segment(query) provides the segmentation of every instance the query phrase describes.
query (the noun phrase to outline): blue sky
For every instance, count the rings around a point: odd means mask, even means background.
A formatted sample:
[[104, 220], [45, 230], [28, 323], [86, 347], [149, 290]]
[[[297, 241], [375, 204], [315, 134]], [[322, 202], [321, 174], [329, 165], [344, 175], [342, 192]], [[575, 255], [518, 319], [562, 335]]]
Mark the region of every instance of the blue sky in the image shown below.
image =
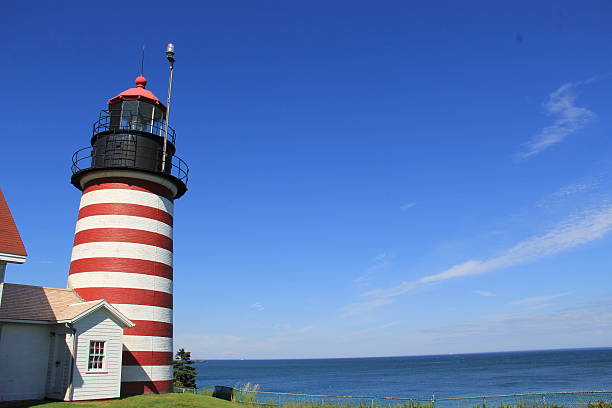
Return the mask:
[[163, 100], [166, 84], [165, 42], [176, 43], [177, 59], [172, 125], [177, 131], [177, 152], [191, 167], [190, 189], [175, 208], [175, 346], [187, 347], [199, 358], [289, 358], [406, 355], [574, 347], [610, 346], [612, 335], [612, 233], [612, 45], [611, 4], [602, 1], [562, 2], [245, 1], [148, 3], [85, 7], [82, 2], [5, 2], [0, 16], [3, 131], [2, 187], [29, 251], [28, 263], [7, 268], [7, 281], [59, 287], [65, 286], [80, 193], [69, 184], [71, 152], [88, 144], [92, 125], [107, 99], [130, 87], [138, 71], [141, 46], [146, 46], [145, 71], [151, 89]]

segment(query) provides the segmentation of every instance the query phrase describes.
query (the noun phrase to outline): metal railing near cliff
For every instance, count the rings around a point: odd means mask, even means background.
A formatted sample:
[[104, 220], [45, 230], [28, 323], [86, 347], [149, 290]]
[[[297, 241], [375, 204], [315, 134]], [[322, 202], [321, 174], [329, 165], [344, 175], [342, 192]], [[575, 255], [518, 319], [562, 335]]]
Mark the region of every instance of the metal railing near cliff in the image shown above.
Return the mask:
[[[448, 397], [440, 398], [433, 395], [429, 398], [405, 398], [369, 396], [314, 395], [310, 394], [282, 393], [259, 391], [245, 391], [233, 388], [232, 400], [239, 403], [271, 407], [305, 408], [332, 407], [389, 408], [395, 407], [402, 408], [461, 408], [465, 407], [474, 408], [478, 407], [487, 408], [508, 408], [512, 407], [525, 408], [581, 407], [588, 408], [612, 408], [612, 391], [586, 391], [512, 394], [465, 397]], [[200, 389], [191, 389], [175, 388], [175, 392], [213, 395], [214, 387], [207, 387]]]

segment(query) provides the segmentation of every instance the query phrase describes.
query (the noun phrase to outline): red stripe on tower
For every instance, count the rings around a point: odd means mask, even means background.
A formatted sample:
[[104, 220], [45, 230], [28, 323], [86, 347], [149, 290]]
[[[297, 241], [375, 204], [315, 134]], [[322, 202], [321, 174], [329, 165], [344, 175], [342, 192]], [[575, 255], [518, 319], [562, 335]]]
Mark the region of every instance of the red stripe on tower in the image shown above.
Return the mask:
[[77, 232], [75, 235], [73, 246], [86, 243], [99, 242], [119, 242], [136, 243], [154, 246], [166, 249], [172, 252], [172, 239], [158, 233], [128, 228], [98, 228]]
[[86, 184], [84, 192], [106, 189], [129, 189], [137, 191], [152, 192], [169, 200], [174, 200], [174, 195], [171, 190], [154, 182], [150, 181], [124, 177], [114, 177], [112, 178], [100, 178]]
[[173, 337], [173, 325], [169, 323], [155, 321], [137, 320], [132, 320], [136, 325], [135, 327], [124, 329], [124, 334], [129, 335], [137, 335], [167, 337]]
[[164, 393], [168, 393], [172, 392], [173, 388], [173, 380], [167, 380], [165, 381], [138, 381], [126, 383], [122, 383], [122, 394], [125, 395], [151, 394]]
[[160, 262], [138, 259], [120, 258], [110, 257], [94, 257], [75, 260], [71, 262], [70, 269], [70, 274], [86, 272], [94, 272], [102, 270], [104, 271], [130, 273], [158, 276], [170, 279], [173, 277], [173, 267]]
[[[173, 307], [172, 295], [168, 293], [144, 289], [139, 289], [115, 287], [108, 287], [92, 286], [85, 288], [75, 288], [76, 293], [87, 301], [104, 299], [111, 303], [154, 306], [169, 308]], [[96, 278], [91, 280], [90, 285], [98, 285]]]
[[159, 209], [141, 205], [126, 203], [121, 204], [113, 203], [104, 203], [102, 204], [93, 204], [80, 208], [78, 215], [78, 219], [91, 216], [100, 215], [124, 215], [148, 218], [160, 221], [172, 226], [173, 224], [173, 218], [171, 214]]
[[172, 360], [173, 352], [141, 351], [123, 351], [123, 365], [140, 365], [144, 366], [157, 365], [165, 364], [169, 359]]

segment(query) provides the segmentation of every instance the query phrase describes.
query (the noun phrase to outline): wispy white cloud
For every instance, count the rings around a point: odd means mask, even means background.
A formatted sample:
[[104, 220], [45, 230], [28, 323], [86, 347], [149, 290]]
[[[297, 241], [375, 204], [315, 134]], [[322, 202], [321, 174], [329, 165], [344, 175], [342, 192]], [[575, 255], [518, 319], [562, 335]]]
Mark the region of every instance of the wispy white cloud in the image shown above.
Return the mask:
[[492, 297], [496, 295], [488, 291], [474, 290], [473, 293], [486, 297]]
[[410, 202], [405, 204], [399, 207], [403, 211], [407, 210], [415, 206], [417, 204], [414, 202]]
[[562, 203], [570, 199], [583, 198], [587, 198], [599, 189], [601, 183], [598, 178], [589, 178], [591, 179], [584, 180], [566, 185], [562, 187], [558, 190], [536, 203], [536, 207], [547, 209], [551, 208], [554, 205]]
[[224, 335], [223, 338], [225, 341], [234, 343], [235, 342], [239, 342], [243, 340], [241, 337], [233, 335]]
[[317, 326], [309, 325], [295, 328], [294, 326], [288, 323], [278, 323], [273, 326], [273, 330], [274, 329], [280, 332], [285, 336], [306, 333], [312, 331]]
[[257, 302], [250, 305], [250, 308], [257, 311], [263, 311], [265, 308], [263, 304], [259, 302]]
[[384, 297], [375, 297], [372, 299], [365, 301], [353, 303], [346, 306], [343, 311], [345, 315], [356, 315], [368, 312], [377, 308], [390, 304], [392, 301], [390, 296]]
[[439, 273], [428, 275], [416, 280], [403, 282], [393, 287], [372, 290], [361, 295], [370, 299], [345, 306], [344, 312], [348, 314], [359, 314], [391, 303], [393, 298], [409, 292], [423, 285], [442, 282], [446, 280], [469, 276], [478, 275], [535, 261], [593, 241], [602, 237], [612, 230], [612, 205], [606, 204], [597, 209], [582, 212], [571, 217], [556, 225], [546, 233], [529, 238], [504, 251], [499, 255], [483, 260], [474, 259], [453, 266]]
[[370, 327], [360, 330], [351, 333], [351, 335], [361, 335], [371, 333], [381, 333], [388, 329], [392, 327], [396, 327], [402, 323], [399, 321], [392, 321], [387, 323], [386, 323], [372, 327]]
[[566, 83], [550, 94], [548, 100], [544, 105], [546, 112], [556, 118], [551, 125], [543, 128], [524, 144], [525, 150], [517, 155], [517, 159], [526, 159], [560, 142], [572, 134], [584, 128], [595, 116], [593, 112], [586, 108], [575, 105], [576, 96], [576, 88], [581, 85], [592, 81], [588, 81], [574, 82]]
[[554, 299], [565, 296], [566, 296], [570, 293], [568, 292], [562, 293], [551, 295], [547, 295], [530, 297], [518, 300], [511, 302], [512, 305], [519, 306], [529, 306], [542, 304]]
[[312, 325], [308, 325], [310, 326], [306, 326], [296, 329], [295, 332], [297, 334], [303, 334], [311, 331], [316, 327]]
[[359, 283], [368, 281], [378, 272], [387, 267], [391, 264], [391, 260], [395, 257], [392, 253], [384, 251], [380, 253], [373, 257], [371, 261], [372, 263], [361, 275], [357, 277], [354, 281]]
[[585, 192], [591, 190], [598, 185], [596, 181], [592, 181], [590, 182], [581, 182], [568, 185], [563, 187], [553, 194], [553, 196], [561, 198], [565, 198], [572, 195]]
[[609, 295], [588, 303], [578, 304], [544, 313], [534, 314], [531, 310], [527, 313], [500, 316], [494, 317], [487, 321], [483, 321], [452, 325], [427, 328], [421, 332], [434, 335], [439, 339], [443, 338], [476, 337], [494, 335], [501, 335], [525, 333], [532, 335], [539, 331], [549, 336], [555, 332], [569, 333], [578, 331], [585, 332], [604, 329], [609, 331], [612, 323], [612, 296]]

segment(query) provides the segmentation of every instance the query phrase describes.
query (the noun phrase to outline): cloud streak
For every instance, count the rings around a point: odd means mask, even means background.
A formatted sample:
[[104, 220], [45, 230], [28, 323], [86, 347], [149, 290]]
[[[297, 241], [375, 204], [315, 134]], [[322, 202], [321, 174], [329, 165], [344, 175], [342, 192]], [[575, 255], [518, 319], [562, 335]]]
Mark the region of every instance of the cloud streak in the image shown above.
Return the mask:
[[551, 295], [538, 296], [530, 297], [511, 302], [512, 305], [519, 306], [529, 306], [538, 305], [560, 297], [566, 296], [570, 293], [565, 292], [567, 293], [563, 293]]
[[439, 339], [464, 337], [469, 338], [496, 335], [511, 335], [516, 336], [522, 332], [531, 336], [538, 332], [548, 336], [555, 332], [589, 332], [597, 330], [609, 330], [612, 322], [612, 296], [608, 295], [591, 303], [573, 305], [546, 313], [534, 314], [531, 310], [528, 314], [499, 316], [488, 321], [433, 327], [422, 330], [422, 333], [434, 335]]
[[384, 269], [390, 266], [394, 255], [388, 252], [383, 252], [376, 255], [372, 260], [372, 265], [367, 268], [363, 273], [354, 280], [354, 282], [359, 283], [367, 282], [372, 278], [379, 272]]
[[474, 290], [473, 293], [486, 297], [492, 297], [496, 295], [488, 291]]
[[345, 313], [351, 315], [366, 312], [390, 303], [393, 298], [404, 294], [424, 285], [443, 282], [447, 280], [483, 274], [535, 261], [573, 248], [591, 242], [604, 236], [612, 230], [612, 205], [605, 205], [595, 210], [585, 211], [571, 217], [556, 225], [546, 233], [529, 238], [502, 252], [498, 255], [484, 260], [474, 259], [453, 266], [439, 273], [428, 275], [416, 280], [404, 282], [393, 287], [372, 290], [361, 295], [369, 299], [348, 305], [345, 309]]
[[250, 305], [250, 308], [256, 311], [263, 311], [265, 307], [264, 306], [262, 303], [258, 302], [257, 302]]
[[543, 128], [524, 144], [525, 150], [517, 155], [518, 160], [523, 160], [535, 155], [552, 146], [562, 141], [567, 137], [576, 132], [584, 128], [595, 116], [593, 112], [586, 108], [575, 105], [577, 87], [591, 81], [581, 81], [583, 82], [566, 83], [550, 94], [548, 99], [544, 106], [548, 114], [556, 118], [551, 125]]

